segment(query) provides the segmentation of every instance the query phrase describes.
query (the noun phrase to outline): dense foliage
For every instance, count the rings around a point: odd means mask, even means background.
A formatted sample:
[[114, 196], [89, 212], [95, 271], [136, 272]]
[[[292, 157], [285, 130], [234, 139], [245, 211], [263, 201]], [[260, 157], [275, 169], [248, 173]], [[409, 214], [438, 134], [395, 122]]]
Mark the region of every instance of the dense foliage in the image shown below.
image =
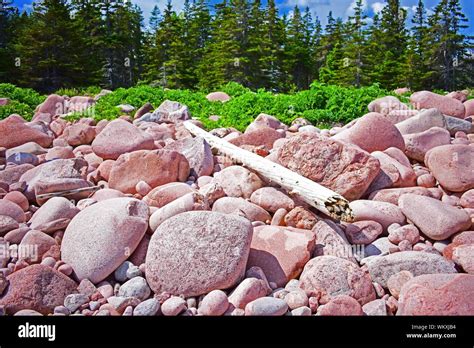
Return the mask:
[[[113, 119], [121, 115], [118, 105], [123, 104], [129, 104], [137, 108], [149, 101], [156, 108], [166, 99], [180, 102], [188, 106], [193, 117], [200, 119], [208, 128], [225, 127], [234, 127], [242, 131], [259, 113], [266, 113], [275, 116], [288, 125], [297, 117], [304, 117], [315, 125], [324, 126], [336, 123], [346, 123], [366, 113], [368, 104], [376, 98], [390, 93], [376, 85], [360, 88], [335, 86], [315, 82], [306, 90], [294, 93], [284, 94], [277, 94], [261, 89], [255, 92], [237, 83], [228, 83], [221, 89], [233, 98], [226, 103], [216, 102], [210, 102], [205, 98], [206, 93], [202, 91], [180, 90], [167, 89], [145, 85], [128, 88], [119, 88], [112, 93], [101, 97], [93, 109], [85, 114], [74, 114], [69, 118], [73, 119], [92, 116], [98, 120], [103, 119]], [[12, 113], [18, 113], [26, 118], [30, 119], [37, 104], [41, 103], [44, 97], [29, 89], [21, 89], [9, 84], [0, 84], [0, 97], [9, 97], [13, 102], [5, 107], [0, 107], [0, 119], [5, 117]], [[81, 95], [93, 95], [98, 92], [98, 88], [89, 88], [84, 90], [59, 90], [58, 94]], [[213, 115], [221, 116], [217, 122], [208, 119]]]
[[0, 120], [5, 118], [12, 114], [18, 114], [28, 120], [32, 118], [35, 109], [39, 104], [43, 102], [46, 97], [41, 95], [32, 89], [24, 88], [19, 88], [13, 85], [9, 84], [0, 84], [0, 97], [10, 99], [10, 103], [5, 106], [0, 106]]
[[282, 14], [273, 0], [223, 0], [210, 7], [207, 0], [184, 0], [184, 9], [178, 13], [169, 2], [162, 12], [155, 6], [149, 24], [144, 24], [141, 9], [128, 0], [48, 0], [36, 1], [32, 12], [21, 14], [10, 0], [0, 0], [0, 82], [8, 82], [49, 93], [57, 89], [96, 85], [112, 89], [134, 86], [140, 81], [175, 89], [212, 89], [231, 81], [239, 83], [255, 91], [262, 88], [276, 92], [284, 92], [307, 89], [314, 80], [326, 83], [347, 86], [369, 86], [376, 83], [387, 89], [407, 86], [414, 90], [439, 88], [446, 90], [460, 89], [473, 85], [473, 59], [471, 39], [464, 34], [467, 20], [460, 5], [460, 0], [438, 0], [438, 4], [428, 12], [423, 0], [419, 0], [413, 18], [408, 19], [407, 10], [400, 5], [400, 0], [385, 0], [382, 11], [373, 13], [369, 21], [366, 1], [354, 0], [350, 17], [344, 21], [329, 14], [327, 25], [323, 28], [316, 14], [309, 9], [294, 8], [290, 15]]

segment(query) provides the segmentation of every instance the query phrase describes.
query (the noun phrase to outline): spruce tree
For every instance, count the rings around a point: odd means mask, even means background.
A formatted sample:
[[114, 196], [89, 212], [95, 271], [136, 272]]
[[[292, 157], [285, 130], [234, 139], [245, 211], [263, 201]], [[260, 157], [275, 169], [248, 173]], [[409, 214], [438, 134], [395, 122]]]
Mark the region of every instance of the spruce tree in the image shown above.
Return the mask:
[[19, 68], [19, 83], [25, 86], [32, 87], [44, 92], [51, 92], [63, 87], [70, 87], [77, 86], [80, 82], [81, 71], [82, 67], [79, 64], [78, 53], [75, 45], [81, 40], [75, 29], [70, 14], [70, 7], [66, 0], [45, 0], [34, 4], [33, 11], [28, 20], [20, 31], [15, 49], [21, 62]]
[[466, 83], [469, 79], [469, 74], [465, 71], [472, 71], [472, 59], [468, 53], [468, 50], [471, 46], [469, 42], [470, 38], [463, 34], [462, 30], [466, 28], [467, 19], [461, 10], [461, 6], [459, 0], [442, 0], [435, 8], [434, 12], [429, 18], [430, 29], [429, 33], [430, 37], [430, 46], [431, 68], [433, 72], [429, 83], [436, 88], [441, 88], [447, 90], [451, 90], [457, 88]]
[[366, 28], [365, 30], [367, 16], [364, 11], [363, 2], [362, 0], [357, 0], [353, 9], [354, 11], [353, 15], [349, 17], [347, 25], [347, 42], [344, 48], [344, 55], [343, 70], [345, 74], [343, 80], [345, 85], [353, 85], [359, 88], [364, 82], [364, 74], [363, 70], [366, 59], [365, 51], [367, 46], [366, 35]]
[[7, 82], [15, 82], [15, 56], [13, 48], [13, 43], [15, 39], [16, 29], [20, 21], [19, 12], [17, 8], [13, 4], [13, 0], [0, 0], [0, 81]]
[[408, 34], [405, 25], [407, 14], [406, 10], [401, 7], [400, 0], [387, 0], [387, 4], [383, 9], [381, 13], [380, 21], [374, 21], [374, 25], [371, 29], [370, 45], [371, 63], [371, 82], [379, 82], [385, 87], [391, 89], [406, 85], [407, 78], [404, 72], [407, 68], [407, 58]]

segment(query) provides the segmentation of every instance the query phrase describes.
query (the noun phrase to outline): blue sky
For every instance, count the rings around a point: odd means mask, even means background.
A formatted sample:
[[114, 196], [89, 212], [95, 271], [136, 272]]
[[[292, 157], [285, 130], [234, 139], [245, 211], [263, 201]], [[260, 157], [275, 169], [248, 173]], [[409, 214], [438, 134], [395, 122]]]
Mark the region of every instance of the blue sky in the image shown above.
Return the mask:
[[[351, 9], [355, 0], [277, 0], [280, 9], [285, 12], [289, 12], [296, 4], [302, 8], [309, 6], [313, 13], [317, 14], [323, 24], [324, 24], [329, 11], [333, 11], [334, 16], [345, 18], [351, 13]], [[148, 18], [149, 14], [154, 6], [157, 5], [163, 9], [168, 0], [130, 0], [136, 3], [142, 8], [145, 18]], [[473, 0], [461, 0], [464, 12], [468, 18], [470, 27], [467, 31], [467, 34], [474, 35], [474, 11]], [[368, 15], [370, 15], [381, 10], [386, 0], [364, 0]], [[409, 14], [413, 13], [414, 8], [419, 0], [402, 0], [402, 5], [408, 10]], [[15, 0], [15, 4], [22, 9], [26, 9], [31, 6], [32, 0]], [[425, 0], [425, 4], [428, 10], [437, 4], [440, 0]], [[174, 7], [178, 9], [182, 7], [184, 0], [172, 0]], [[211, 4], [218, 2], [217, 0], [210, 0]]]

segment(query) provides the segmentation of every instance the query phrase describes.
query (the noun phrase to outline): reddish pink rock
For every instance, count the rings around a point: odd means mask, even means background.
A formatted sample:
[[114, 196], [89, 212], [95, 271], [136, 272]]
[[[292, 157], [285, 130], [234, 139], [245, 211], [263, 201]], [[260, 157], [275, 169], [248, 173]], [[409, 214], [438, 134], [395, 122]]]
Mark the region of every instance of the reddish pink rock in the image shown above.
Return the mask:
[[413, 278], [413, 274], [409, 271], [404, 270], [390, 276], [387, 281], [387, 287], [391, 294], [397, 299], [399, 298], [400, 291], [404, 284], [405, 284], [410, 280]]
[[451, 139], [449, 131], [445, 129], [438, 127], [433, 127], [423, 132], [410, 134], [403, 136], [405, 141], [406, 147], [405, 152], [409, 158], [416, 160], [420, 162], [423, 162], [426, 154], [429, 150], [438, 146], [446, 145], [450, 144]]
[[465, 118], [469, 117], [474, 115], [474, 99], [469, 99], [471, 100], [468, 100], [463, 103], [465, 107]]
[[397, 223], [401, 225], [405, 223], [405, 217], [399, 207], [393, 204], [379, 201], [365, 200], [358, 200], [350, 203], [350, 207], [351, 207], [354, 213], [355, 217], [355, 221], [359, 221], [368, 220], [375, 221], [381, 224], [385, 232], [389, 226], [394, 223]]
[[229, 301], [235, 308], [239, 308], [244, 309], [247, 304], [259, 298], [267, 296], [267, 286], [265, 282], [259, 279], [255, 278], [246, 278], [236, 287], [229, 297]]
[[[370, 155], [379, 160], [381, 166], [381, 170], [377, 177], [371, 184], [367, 191], [368, 192], [385, 188], [398, 187], [407, 187], [414, 186], [416, 182], [416, 175], [411, 166], [408, 159], [407, 160], [403, 153], [401, 154], [408, 163], [400, 162], [395, 158], [384, 152], [376, 151]], [[389, 148], [394, 150], [401, 151], [395, 148]]]
[[426, 91], [419, 91], [421, 92], [416, 92], [411, 95], [410, 100], [417, 110], [423, 109], [436, 108], [442, 112], [443, 114], [459, 118], [465, 118], [465, 108], [462, 102], [456, 99], [445, 96], [440, 95], [432, 92]]
[[251, 221], [260, 221], [265, 222], [271, 220], [270, 214], [265, 210], [259, 206], [250, 202], [249, 202], [242, 198], [230, 197], [224, 197], [217, 200], [213, 205], [212, 210], [216, 212], [239, 215], [244, 217]]
[[341, 143], [324, 137], [314, 133], [304, 132], [289, 139], [278, 151], [278, 160], [280, 164], [314, 181], [339, 193], [349, 200], [353, 200], [361, 197], [378, 174], [380, 170], [380, 165], [378, 161], [365, 152], [360, 150], [353, 146]]
[[301, 206], [297, 206], [285, 215], [284, 220], [285, 225], [301, 229], [305, 229], [310, 230], [314, 227], [318, 220], [317, 216], [315, 214]]
[[13, 314], [24, 309], [33, 309], [45, 315], [53, 312], [54, 308], [63, 304], [66, 296], [72, 293], [76, 293], [77, 284], [67, 276], [49, 267], [41, 265], [32, 265], [13, 273], [7, 277], [10, 284], [3, 297], [0, 298], [0, 305], [4, 305], [7, 314]]
[[87, 109], [95, 104], [95, 102], [94, 98], [85, 96], [75, 96], [70, 98], [70, 99], [67, 103], [68, 108], [68, 112], [86, 112]]
[[20, 164], [22, 165], [17, 165], [8, 167], [0, 172], [0, 182], [3, 182], [9, 185], [11, 185], [18, 182], [23, 174], [30, 170], [34, 168], [34, 166], [30, 164]]
[[154, 139], [148, 134], [142, 131], [130, 123], [120, 119], [117, 119], [107, 124], [103, 130], [97, 135], [92, 144], [92, 148], [95, 154], [104, 159], [116, 159], [121, 155], [130, 152], [141, 150], [152, 150], [155, 148]]
[[314, 295], [320, 295], [325, 299], [329, 300], [331, 297], [339, 295], [347, 295], [353, 297], [362, 305], [376, 299], [375, 290], [368, 272], [362, 269], [355, 263], [333, 256], [322, 256], [311, 259], [305, 266], [300, 278], [300, 286], [307, 294]]
[[244, 145], [260, 146], [264, 146], [266, 150], [271, 150], [276, 140], [280, 139], [285, 137], [285, 134], [268, 127], [262, 127], [255, 130], [245, 133], [241, 135], [236, 138], [229, 141], [230, 143], [240, 147]]
[[398, 201], [400, 196], [408, 193], [440, 199], [442, 195], [433, 190], [422, 187], [408, 187], [406, 188], [402, 188], [384, 189], [372, 192], [369, 196], [369, 200], [385, 202], [393, 204], [398, 206]]
[[430, 274], [416, 277], [406, 283], [402, 288], [400, 295], [397, 315], [438, 315], [442, 316], [451, 315], [472, 315], [474, 312], [474, 299], [471, 294], [474, 293], [474, 275], [464, 274]]
[[394, 109], [386, 116], [387, 120], [388, 118], [392, 124], [396, 124], [404, 121], [418, 114], [418, 110], [406, 109]]
[[388, 115], [391, 111], [396, 110], [404, 110], [408, 109], [407, 105], [403, 104], [397, 97], [391, 96], [384, 96], [386, 97], [379, 98], [373, 101], [368, 105], [368, 109], [370, 112], [383, 114], [384, 115]]
[[99, 157], [95, 154], [93, 153], [89, 153], [84, 156], [84, 158], [88, 163], [91, 168], [97, 169], [99, 166], [103, 161], [103, 159]]
[[93, 196], [91, 198], [96, 201], [98, 202], [103, 201], [109, 199], [125, 197], [125, 194], [117, 190], [111, 189], [109, 189], [105, 188], [107, 189], [102, 189], [95, 192]]
[[52, 143], [53, 137], [41, 131], [36, 127], [33, 127], [25, 123], [24, 119], [17, 115], [12, 115], [0, 121], [0, 134], [3, 134], [0, 138], [0, 147], [11, 148], [30, 142], [34, 142], [43, 147], [49, 147]]
[[172, 217], [181, 213], [190, 211], [209, 210], [209, 205], [205, 197], [198, 192], [192, 192], [181, 197], [154, 211], [149, 220], [149, 226], [152, 232], [153, 231], [166, 220]]
[[443, 240], [458, 232], [466, 230], [471, 226], [471, 221], [468, 213], [462, 210], [432, 198], [418, 195], [408, 194], [400, 196], [399, 205], [405, 215], [426, 235], [432, 239], [437, 240]]
[[474, 147], [467, 145], [446, 145], [444, 146], [439, 146], [429, 151], [425, 157], [425, 163], [431, 171], [433, 175], [444, 188], [450, 191], [457, 192], [464, 192], [474, 187], [474, 161], [471, 159], [474, 158]]
[[470, 274], [474, 274], [474, 243], [470, 244], [464, 244], [453, 248], [452, 256], [452, 260], [457, 264], [462, 267], [464, 271]]
[[49, 124], [53, 121], [54, 116], [65, 114], [67, 112], [65, 102], [65, 98], [55, 94], [53, 94], [48, 96], [46, 100], [41, 104], [39, 105], [37, 110], [33, 118], [33, 121], [43, 121]]
[[63, 132], [65, 128], [67, 125], [67, 121], [61, 118], [57, 118], [49, 124], [49, 127], [56, 137], [60, 136]]
[[399, 130], [402, 135], [404, 135], [423, 132], [431, 128], [436, 127], [443, 128], [447, 128], [447, 121], [443, 114], [439, 110], [435, 108], [423, 110], [417, 114], [409, 118], [404, 121], [397, 123], [396, 126]]
[[339, 225], [329, 220], [321, 220], [316, 223], [312, 230], [316, 235], [316, 246], [313, 255], [314, 257], [326, 255], [334, 256], [348, 260], [355, 263], [355, 260], [353, 250], [346, 237], [343, 230], [339, 226]]
[[8, 98], [0, 98], [0, 106], [5, 106], [9, 104], [10, 103], [10, 99]]
[[146, 255], [148, 248], [150, 240], [150, 236], [146, 233], [145, 235], [131, 256], [130, 255], [129, 261], [133, 263], [135, 265], [141, 265], [145, 263]]
[[207, 100], [213, 102], [217, 101], [222, 102], [226, 102], [230, 100], [231, 98], [227, 93], [218, 91], [217, 92], [213, 92], [208, 94], [206, 97]]
[[77, 123], [65, 128], [62, 137], [65, 138], [69, 145], [74, 146], [84, 145], [87, 144], [91, 144], [94, 139], [96, 135], [95, 128], [88, 125], [80, 123]]
[[150, 206], [160, 208], [182, 196], [195, 191], [188, 185], [184, 183], [172, 182], [155, 188], [144, 197], [142, 200]]
[[[0, 214], [0, 236], [4, 236], [5, 234], [5, 237], [15, 230], [19, 229], [19, 224], [16, 220], [9, 216]], [[0, 264], [1, 266], [1, 261]]]
[[398, 244], [404, 240], [405, 240], [409, 241], [411, 245], [413, 245], [417, 243], [420, 239], [420, 235], [418, 230], [415, 225], [408, 224], [389, 231], [389, 235], [388, 237], [389, 241], [395, 244]]
[[272, 187], [263, 187], [253, 192], [250, 198], [251, 202], [260, 206], [266, 210], [272, 213], [276, 212], [278, 209], [282, 208], [288, 210], [288, 211], [294, 208], [295, 204], [293, 200], [288, 196], [280, 190]]
[[31, 227], [29, 228], [47, 233], [52, 233], [58, 230], [64, 230], [73, 218], [79, 211], [79, 209], [67, 199], [63, 197], [54, 197], [49, 200], [35, 212], [29, 222]]
[[358, 120], [355, 125], [335, 135], [333, 139], [346, 142], [357, 145], [362, 149], [368, 152], [378, 151], [382, 151], [390, 147], [394, 147], [403, 151], [405, 148], [404, 140], [398, 129], [386, 118], [381, 114], [373, 112], [365, 115]]
[[391, 276], [403, 270], [410, 271], [415, 277], [424, 274], [428, 274], [457, 273], [453, 262], [446, 259], [437, 253], [414, 251], [401, 251], [398, 252], [372, 258], [368, 258], [365, 264], [367, 267], [373, 282], [375, 282], [386, 288], [388, 280]]
[[470, 190], [465, 192], [460, 198], [460, 205], [465, 208], [474, 208], [474, 189], [472, 189]]
[[44, 158], [48, 161], [50, 161], [56, 159], [67, 159], [74, 158], [75, 156], [71, 148], [65, 147], [55, 147], [51, 149], [50, 149]]
[[189, 164], [185, 157], [177, 152], [166, 150], [157, 150], [153, 151], [141, 150], [121, 155], [113, 165], [110, 173], [109, 182], [109, 187], [120, 191], [124, 193], [136, 193], [136, 186], [138, 182], [144, 181], [153, 188], [172, 182], [180, 181], [182, 182], [186, 180], [189, 174]]
[[23, 209], [18, 205], [14, 203], [9, 200], [4, 199], [0, 199], [0, 215], [2, 215], [10, 217], [19, 223], [21, 223], [25, 222], [25, 215]]
[[262, 297], [251, 302], [246, 306], [245, 311], [245, 316], [281, 316], [285, 314], [288, 310], [288, 306], [284, 300], [278, 298], [268, 297]]
[[318, 315], [325, 316], [360, 316], [365, 315], [359, 302], [352, 297], [347, 295], [340, 295], [333, 298], [326, 304], [318, 308]]
[[[63, 188], [63, 190], [87, 186], [89, 186], [86, 181], [87, 163], [84, 159], [78, 158], [72, 159], [60, 159], [44, 163], [26, 172], [20, 177], [19, 181], [25, 181], [27, 185], [25, 193], [29, 199], [33, 198], [37, 186], [63, 182], [67, 187], [67, 183], [72, 184], [67, 188]], [[58, 187], [57, 191], [62, 191]]]
[[227, 310], [229, 306], [229, 302], [227, 296], [223, 291], [219, 290], [213, 290], [203, 298], [200, 304], [198, 309], [198, 313], [205, 316], [220, 316], [224, 314]]
[[97, 203], [86, 208], [75, 216], [65, 231], [61, 246], [62, 260], [73, 267], [75, 275], [81, 280], [87, 278], [94, 283], [98, 283], [117, 269], [134, 251], [143, 237], [148, 227], [148, 208], [146, 204], [135, 199], [125, 198], [116, 198]]
[[315, 246], [316, 237], [313, 232], [289, 227], [263, 226], [255, 227], [247, 267], [258, 266], [263, 270], [269, 282], [274, 282], [279, 286], [283, 286], [290, 280], [298, 277], [306, 263], [310, 258]]
[[458, 234], [452, 239], [452, 243], [448, 244], [444, 249], [443, 252], [443, 256], [448, 259], [452, 259], [452, 255], [454, 248], [455, 248], [460, 245], [469, 244], [474, 244], [474, 231], [465, 231]]
[[433, 175], [429, 174], [424, 174], [417, 177], [417, 185], [421, 187], [428, 188], [432, 188], [436, 186], [436, 180]]
[[17, 191], [11, 191], [4, 196], [3, 199], [10, 201], [18, 205], [23, 211], [27, 211], [29, 207], [29, 203], [27, 198], [21, 192]]
[[148, 102], [138, 109], [134, 115], [134, 119], [138, 119], [142, 117], [144, 115], [153, 111], [154, 109], [153, 105], [150, 103]]
[[454, 91], [449, 93], [445, 96], [456, 99], [462, 102], [463, 103], [466, 101], [469, 94], [469, 92], [467, 91]]
[[212, 175], [214, 167], [213, 155], [209, 145], [202, 137], [197, 137], [195, 138], [188, 138], [179, 140], [167, 145], [165, 149], [179, 152], [181, 154], [188, 160], [192, 175], [196, 177]]
[[197, 296], [218, 289], [226, 289], [234, 286], [244, 277], [252, 236], [252, 226], [249, 221], [239, 216], [203, 211], [196, 211], [182, 213], [167, 220], [161, 224], [152, 236], [146, 258], [146, 277], [149, 285], [155, 293], [167, 292], [174, 295]]
[[237, 197], [250, 198], [252, 193], [263, 186], [263, 182], [256, 174], [241, 166], [230, 166], [217, 173], [214, 174], [215, 182], [218, 183], [223, 189], [227, 196], [232, 197]]
[[267, 128], [287, 130], [289, 126], [287, 126], [275, 117], [267, 114], [261, 113], [256, 118], [246, 129], [245, 133], [248, 133], [256, 130], [262, 128]]
[[345, 225], [345, 233], [350, 243], [355, 244], [361, 244], [366, 245], [372, 243], [377, 237], [383, 233], [383, 229], [382, 225], [375, 221], [360, 221]]
[[55, 240], [55, 239], [45, 233], [36, 230], [32, 230], [27, 232], [19, 245], [19, 247], [22, 251], [21, 259], [25, 260], [29, 263], [40, 263], [44, 254], [49, 251], [51, 247], [58, 245]]
[[116, 161], [110, 160], [106, 160], [101, 163], [100, 163], [98, 168], [97, 169], [97, 173], [99, 177], [106, 181], [109, 181], [110, 175], [110, 173], [115, 162]]

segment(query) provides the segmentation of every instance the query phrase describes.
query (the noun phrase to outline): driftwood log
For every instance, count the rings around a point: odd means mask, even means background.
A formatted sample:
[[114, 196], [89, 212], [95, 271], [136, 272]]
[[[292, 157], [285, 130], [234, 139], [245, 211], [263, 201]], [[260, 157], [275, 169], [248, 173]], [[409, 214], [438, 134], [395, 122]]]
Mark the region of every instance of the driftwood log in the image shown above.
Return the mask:
[[276, 183], [286, 190], [291, 195], [296, 195], [309, 204], [325, 214], [337, 220], [348, 222], [352, 222], [354, 218], [353, 212], [349, 206], [349, 202], [343, 197], [337, 193], [280, 165], [251, 152], [247, 151], [209, 133], [187, 120], [184, 125], [189, 132], [196, 136], [202, 137], [208, 142], [210, 146], [229, 158], [235, 163], [239, 163], [256, 172], [263, 177], [272, 182]]

